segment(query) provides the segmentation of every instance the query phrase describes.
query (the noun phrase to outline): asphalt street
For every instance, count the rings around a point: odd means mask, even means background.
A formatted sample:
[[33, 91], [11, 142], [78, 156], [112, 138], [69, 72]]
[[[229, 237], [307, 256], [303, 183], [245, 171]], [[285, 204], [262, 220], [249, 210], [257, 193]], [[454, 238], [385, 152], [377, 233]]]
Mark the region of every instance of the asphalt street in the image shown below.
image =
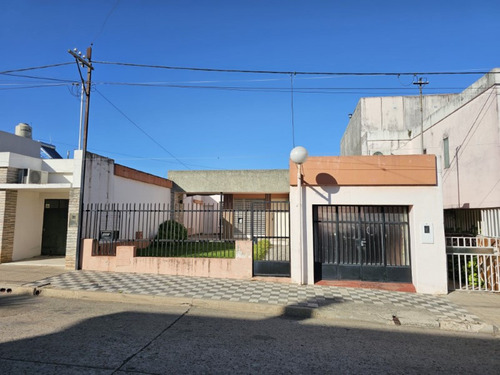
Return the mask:
[[441, 373], [495, 374], [500, 367], [500, 339], [489, 335], [459, 333], [397, 326], [384, 326], [361, 322], [295, 318], [263, 313], [206, 309], [201, 307], [119, 303], [5, 294], [0, 297], [0, 373], [5, 374], [215, 374], [328, 374], [340, 373], [373, 374], [423, 374]]

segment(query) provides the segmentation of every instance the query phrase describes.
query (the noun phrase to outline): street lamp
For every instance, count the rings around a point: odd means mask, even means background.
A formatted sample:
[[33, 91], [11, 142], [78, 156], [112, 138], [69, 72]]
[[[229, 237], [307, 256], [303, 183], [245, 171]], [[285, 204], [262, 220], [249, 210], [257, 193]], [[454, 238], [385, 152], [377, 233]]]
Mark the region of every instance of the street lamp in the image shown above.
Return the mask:
[[300, 258], [299, 256], [300, 264], [300, 283], [305, 285], [304, 278], [304, 267], [306, 256], [303, 250], [303, 215], [302, 192], [302, 174], [301, 170], [302, 164], [306, 162], [308, 156], [308, 152], [305, 148], [301, 146], [296, 146], [290, 153], [290, 157], [291, 161], [295, 163], [297, 167], [297, 187], [299, 198], [299, 223], [300, 227], [299, 232], [299, 246]]

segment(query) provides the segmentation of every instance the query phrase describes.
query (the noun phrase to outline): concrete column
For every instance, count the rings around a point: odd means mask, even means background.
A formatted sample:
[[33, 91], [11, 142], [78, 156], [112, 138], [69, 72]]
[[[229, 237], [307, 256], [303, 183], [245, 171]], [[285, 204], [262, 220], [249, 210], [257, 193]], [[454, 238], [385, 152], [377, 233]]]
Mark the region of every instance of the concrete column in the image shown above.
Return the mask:
[[78, 225], [80, 192], [80, 188], [71, 188], [69, 195], [68, 220], [66, 251], [65, 261], [66, 269], [75, 269], [76, 263], [76, 254]]
[[18, 192], [10, 190], [2, 190], [0, 193], [0, 263], [11, 262], [13, 257], [14, 241], [14, 235], [16, 215], [17, 199]]

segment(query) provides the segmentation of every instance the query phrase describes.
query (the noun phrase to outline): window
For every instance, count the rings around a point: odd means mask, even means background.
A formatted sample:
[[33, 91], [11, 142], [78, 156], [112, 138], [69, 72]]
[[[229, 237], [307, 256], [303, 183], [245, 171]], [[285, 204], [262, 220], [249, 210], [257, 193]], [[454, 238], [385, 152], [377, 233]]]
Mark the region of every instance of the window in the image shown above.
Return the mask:
[[443, 139], [443, 154], [444, 164], [444, 168], [448, 168], [450, 167], [449, 148], [449, 141], [448, 137], [447, 137]]

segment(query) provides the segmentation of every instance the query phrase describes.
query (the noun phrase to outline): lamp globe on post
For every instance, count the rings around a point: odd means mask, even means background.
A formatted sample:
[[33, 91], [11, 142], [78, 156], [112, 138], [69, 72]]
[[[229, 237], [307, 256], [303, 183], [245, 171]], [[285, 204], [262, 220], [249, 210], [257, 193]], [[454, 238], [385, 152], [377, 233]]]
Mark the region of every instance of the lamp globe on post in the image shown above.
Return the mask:
[[299, 231], [298, 235], [299, 239], [299, 255], [300, 277], [300, 283], [305, 285], [305, 273], [307, 261], [307, 257], [303, 250], [303, 215], [302, 192], [302, 175], [301, 168], [302, 164], [306, 162], [308, 156], [308, 152], [305, 148], [301, 146], [296, 146], [290, 153], [290, 157], [291, 161], [295, 163], [297, 167], [297, 179], [298, 201], [299, 223]]
[[307, 160], [308, 154], [307, 150], [303, 147], [302, 146], [298, 146], [294, 148], [293, 148], [290, 153], [290, 158], [295, 164], [299, 165], [303, 164]]

